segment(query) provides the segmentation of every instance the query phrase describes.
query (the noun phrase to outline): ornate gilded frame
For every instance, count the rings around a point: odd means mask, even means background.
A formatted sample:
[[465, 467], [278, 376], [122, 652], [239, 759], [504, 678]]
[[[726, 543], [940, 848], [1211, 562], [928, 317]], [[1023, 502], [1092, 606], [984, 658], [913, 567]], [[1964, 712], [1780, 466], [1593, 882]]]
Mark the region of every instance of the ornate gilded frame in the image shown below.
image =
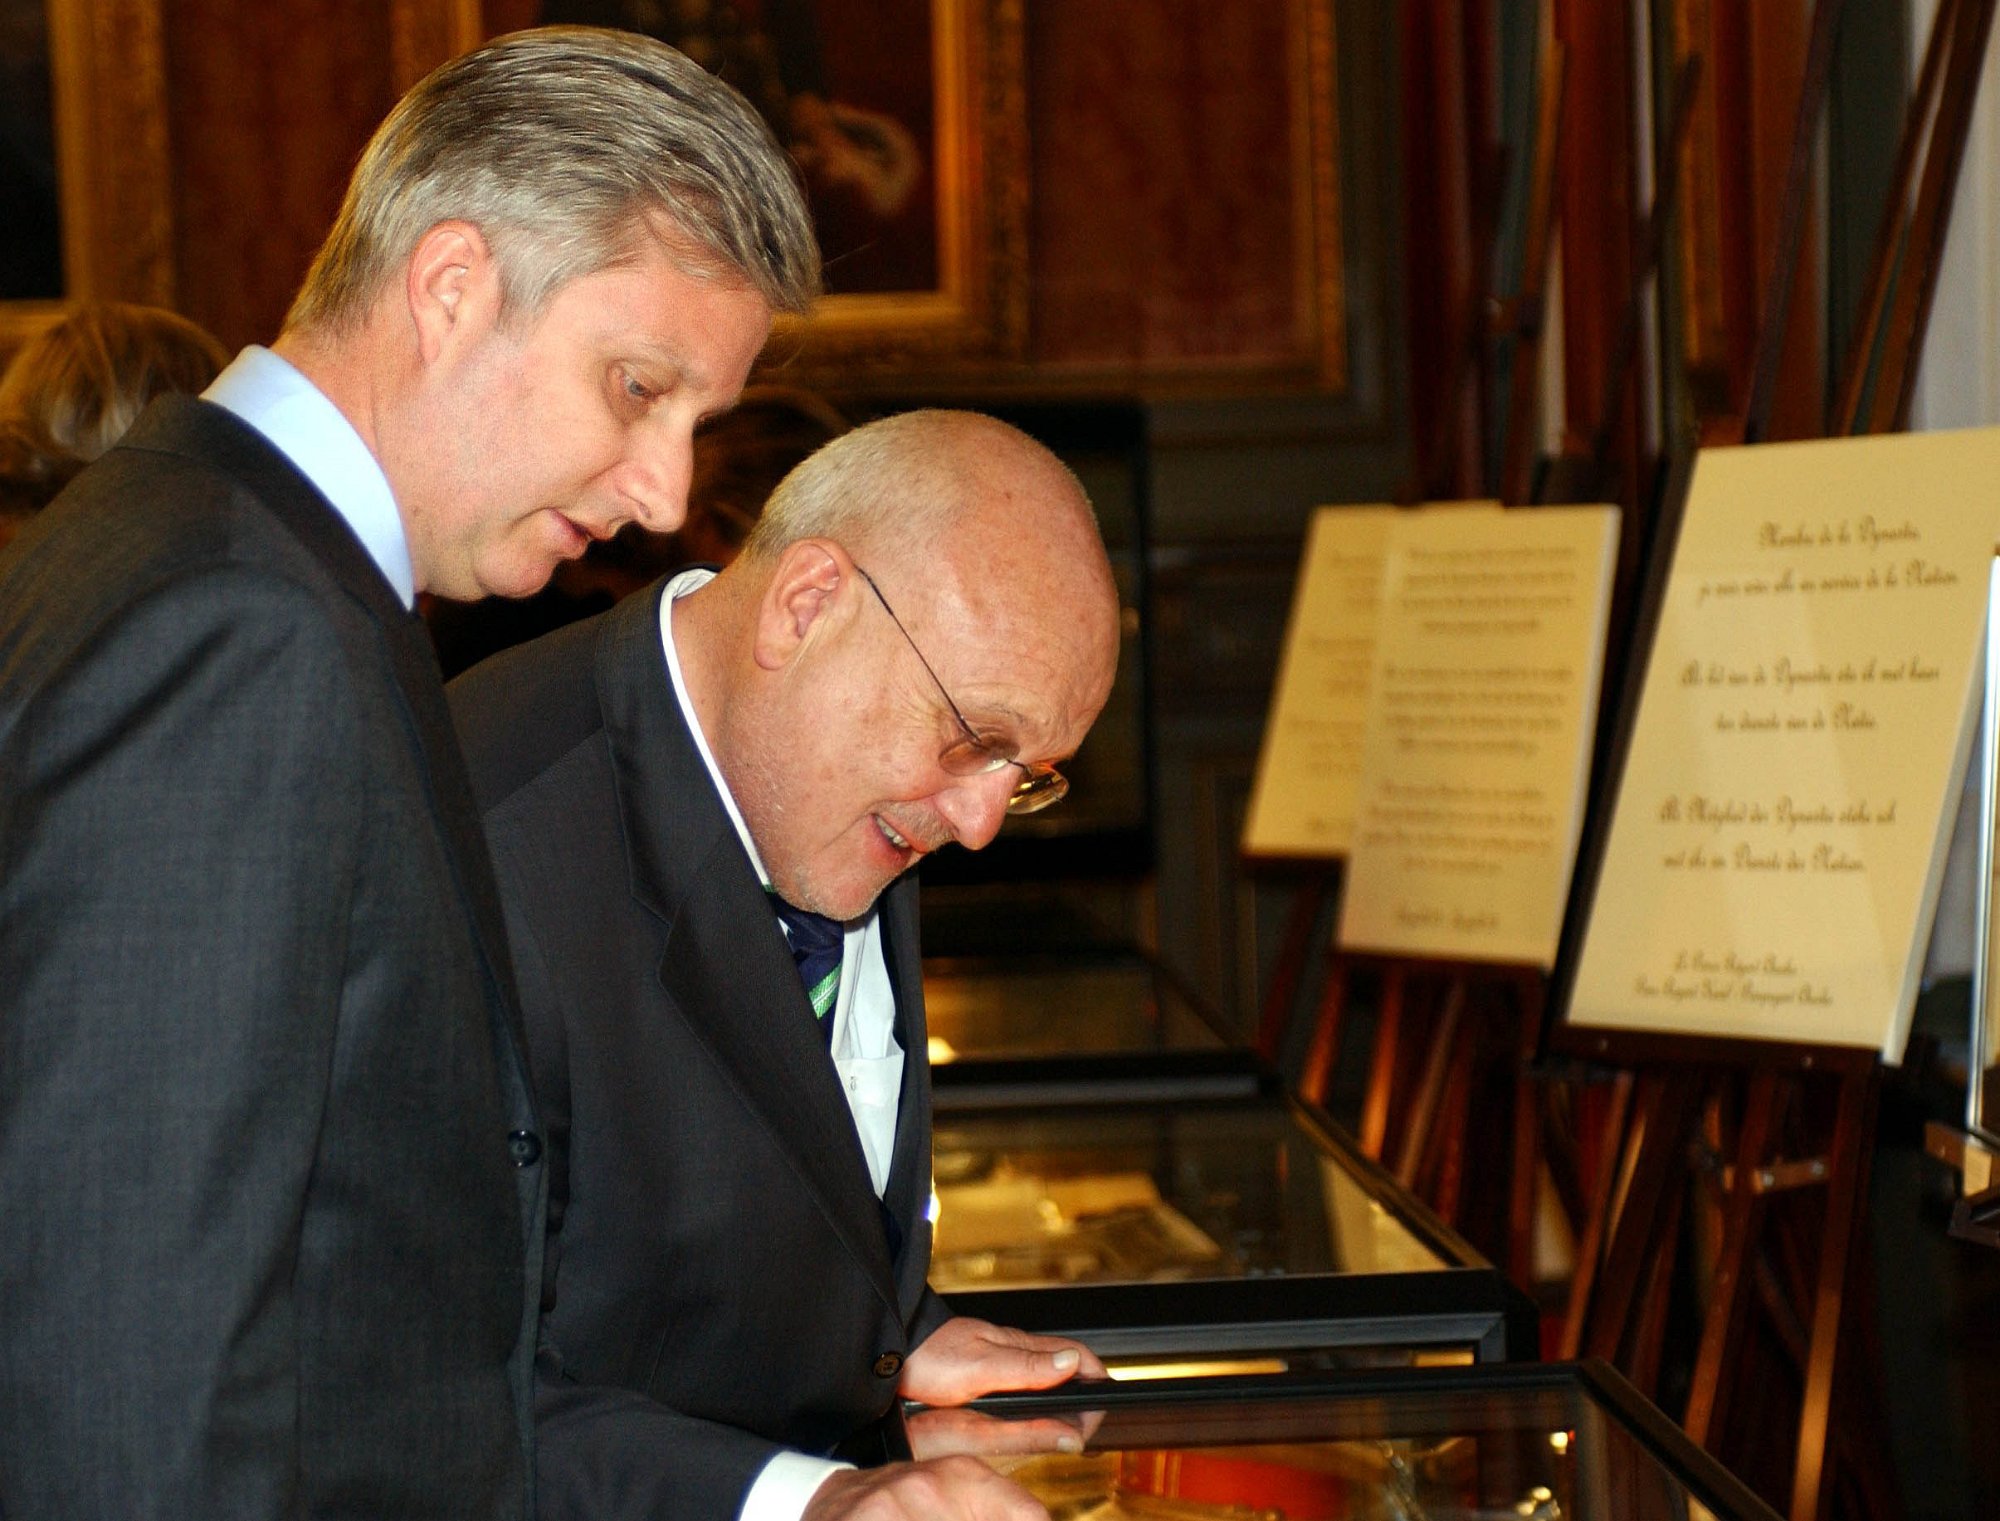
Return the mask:
[[1027, 230], [1028, 178], [1023, 0], [932, 0], [935, 93], [938, 287], [928, 290], [827, 296], [807, 318], [781, 320], [767, 354], [793, 374], [823, 372], [848, 384], [873, 374], [959, 367], [968, 362], [1020, 359], [1025, 352], [1028, 306]]
[[[70, 299], [118, 299], [170, 306], [176, 293], [162, 0], [48, 0], [50, 67], [61, 208], [66, 294]], [[58, 312], [58, 302], [0, 302], [0, 353], [7, 352]]]
[[[1025, 352], [1028, 304], [1027, 237], [1028, 199], [1024, 0], [931, 0], [936, 154], [938, 285], [934, 289], [826, 296], [804, 319], [780, 318], [765, 358], [788, 379], [842, 384], [1021, 358]], [[399, 62], [435, 57], [435, 45], [448, 35], [456, 48], [472, 45], [484, 32], [477, 0], [392, 0]]]

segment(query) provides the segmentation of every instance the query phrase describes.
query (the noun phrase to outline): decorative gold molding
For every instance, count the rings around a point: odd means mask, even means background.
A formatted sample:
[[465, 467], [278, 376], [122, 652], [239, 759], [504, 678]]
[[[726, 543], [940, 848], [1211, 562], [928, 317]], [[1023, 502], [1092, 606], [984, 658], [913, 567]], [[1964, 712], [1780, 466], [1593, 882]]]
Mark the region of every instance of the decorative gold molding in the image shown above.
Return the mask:
[[[160, 0], [49, 0], [47, 12], [51, 92], [66, 299], [122, 300], [171, 307], [176, 291], [165, 59]], [[0, 358], [59, 315], [62, 301], [0, 302]]]
[[176, 293], [166, 72], [161, 0], [49, 0], [50, 62], [68, 296], [172, 305]]
[[1029, 201], [1023, 0], [932, 0], [939, 286], [936, 290], [826, 296], [806, 319], [780, 318], [769, 352], [790, 379], [821, 379], [842, 385], [990, 362], [1020, 361], [1025, 352], [1028, 322], [1027, 228]]

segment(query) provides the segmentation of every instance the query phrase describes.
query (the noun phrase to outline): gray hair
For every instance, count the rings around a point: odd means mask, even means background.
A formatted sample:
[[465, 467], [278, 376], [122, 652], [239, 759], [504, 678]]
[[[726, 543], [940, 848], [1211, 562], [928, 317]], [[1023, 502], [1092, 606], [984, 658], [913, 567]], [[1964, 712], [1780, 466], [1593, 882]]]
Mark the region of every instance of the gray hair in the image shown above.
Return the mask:
[[805, 538], [827, 538], [862, 552], [881, 545], [920, 556], [940, 542], [974, 501], [979, 487], [999, 480], [1003, 470], [1038, 472], [1061, 494], [1069, 493], [1088, 522], [1096, 523], [1086, 491], [1067, 466], [1035, 440], [1006, 423], [979, 413], [929, 409], [895, 414], [854, 429], [827, 443], [795, 468], [778, 484], [741, 551], [747, 558], [774, 558], [789, 545]]
[[403, 97], [364, 149], [339, 214], [286, 320], [286, 327], [341, 329], [355, 324], [427, 230], [445, 220], [462, 219], [477, 226], [494, 252], [502, 279], [504, 311], [532, 315], [565, 283], [632, 258], [654, 217], [672, 255], [699, 274], [740, 277], [777, 312], [803, 312], [820, 289], [819, 257], [797, 172], [769, 129], [740, 95], [672, 48], [641, 35], [587, 27], [546, 27], [509, 35], [440, 66]]

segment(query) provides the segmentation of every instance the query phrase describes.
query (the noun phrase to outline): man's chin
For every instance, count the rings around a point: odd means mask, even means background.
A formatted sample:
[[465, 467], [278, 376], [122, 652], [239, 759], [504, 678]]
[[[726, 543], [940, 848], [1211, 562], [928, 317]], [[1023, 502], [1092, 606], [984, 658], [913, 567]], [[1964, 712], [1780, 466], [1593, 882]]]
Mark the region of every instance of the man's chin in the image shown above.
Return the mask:
[[538, 560], [531, 563], [490, 567], [477, 576], [477, 588], [469, 594], [469, 599], [496, 597], [518, 600], [536, 595], [548, 586], [562, 560]]
[[778, 894], [788, 902], [844, 923], [864, 917], [890, 883], [886, 880], [871, 887], [863, 885], [844, 886], [823, 884], [807, 881], [793, 884], [776, 883]]

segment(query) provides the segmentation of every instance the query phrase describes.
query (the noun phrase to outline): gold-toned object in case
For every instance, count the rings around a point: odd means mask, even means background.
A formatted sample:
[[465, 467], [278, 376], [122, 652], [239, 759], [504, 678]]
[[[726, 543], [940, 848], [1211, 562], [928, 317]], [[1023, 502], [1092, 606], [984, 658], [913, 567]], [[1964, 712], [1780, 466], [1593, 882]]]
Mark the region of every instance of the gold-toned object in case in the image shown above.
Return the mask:
[[1108, 1173], [1055, 1179], [1017, 1172], [1003, 1162], [984, 1177], [948, 1183], [940, 1166], [930, 1282], [940, 1293], [1013, 1285], [1225, 1275], [1224, 1254], [1216, 1242], [1162, 1198], [1150, 1175], [1134, 1172]]

